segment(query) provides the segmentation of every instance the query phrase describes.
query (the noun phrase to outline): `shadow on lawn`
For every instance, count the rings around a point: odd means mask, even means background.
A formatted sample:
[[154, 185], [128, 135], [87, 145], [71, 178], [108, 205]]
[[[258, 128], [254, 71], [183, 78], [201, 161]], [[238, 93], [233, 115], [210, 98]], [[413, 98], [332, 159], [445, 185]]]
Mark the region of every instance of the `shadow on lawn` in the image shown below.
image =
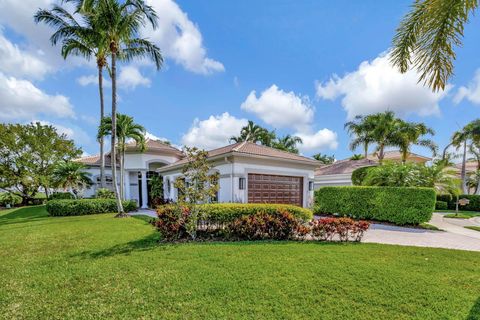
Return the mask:
[[128, 255], [133, 252], [146, 251], [161, 247], [159, 244], [159, 233], [155, 232], [145, 238], [121, 244], [105, 249], [97, 251], [85, 251], [72, 256], [77, 257], [94, 259], [108, 257], [118, 255]]
[[4, 214], [0, 211], [0, 225], [23, 223], [42, 220], [48, 218], [48, 214], [43, 206], [31, 206], [27, 207], [21, 207], [16, 209], [12, 209], [12, 211], [8, 213]]
[[480, 318], [480, 296], [476, 301], [474, 305], [472, 307], [466, 319], [467, 320], [479, 320]]

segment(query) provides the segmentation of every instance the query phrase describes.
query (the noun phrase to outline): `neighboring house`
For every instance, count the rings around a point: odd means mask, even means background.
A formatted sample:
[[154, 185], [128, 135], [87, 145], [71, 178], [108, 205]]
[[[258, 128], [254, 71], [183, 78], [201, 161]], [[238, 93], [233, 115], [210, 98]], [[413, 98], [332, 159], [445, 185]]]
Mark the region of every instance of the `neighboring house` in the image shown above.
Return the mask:
[[[216, 201], [221, 202], [264, 203], [284, 203], [293, 204], [305, 207], [311, 206], [313, 199], [313, 192], [314, 170], [319, 166], [319, 162], [309, 158], [248, 142], [242, 142], [212, 150], [208, 152], [208, 160], [212, 167], [212, 172], [219, 172], [219, 190]], [[178, 191], [174, 186], [175, 179], [182, 178], [181, 170], [186, 162], [184, 155], [181, 151], [160, 141], [147, 139], [147, 150], [141, 153], [134, 143], [128, 144], [126, 151], [125, 164], [126, 176], [125, 180], [126, 190], [125, 195], [126, 199], [135, 199], [141, 207], [148, 207], [150, 203], [148, 180], [156, 173], [163, 177], [165, 199], [177, 200]], [[90, 156], [76, 160], [85, 164], [90, 172], [95, 183], [90, 189], [86, 190], [84, 196], [88, 197], [93, 196], [100, 185], [100, 156]], [[110, 153], [106, 157], [108, 187], [111, 188], [110, 163]]]
[[[352, 160], [348, 159], [337, 161], [332, 164], [322, 166], [315, 171], [315, 189], [325, 186], [348, 186], [352, 185], [351, 174], [358, 168], [378, 165], [378, 157], [374, 154], [369, 154], [366, 159], [356, 160]], [[431, 158], [412, 153], [408, 153], [407, 162], [425, 163], [431, 160]], [[390, 161], [401, 162], [401, 153], [398, 151], [385, 151], [384, 161]]]
[[[213, 172], [219, 172], [219, 191], [217, 196], [218, 202], [263, 203], [282, 203], [298, 205], [304, 207], [312, 206], [313, 193], [314, 169], [319, 166], [319, 162], [313, 159], [249, 142], [240, 142], [209, 151], [208, 160], [211, 164]], [[181, 171], [187, 160], [184, 159], [156, 170], [164, 177], [164, 186], [165, 198], [176, 200], [178, 195], [178, 190], [173, 187], [175, 180], [182, 177]]]

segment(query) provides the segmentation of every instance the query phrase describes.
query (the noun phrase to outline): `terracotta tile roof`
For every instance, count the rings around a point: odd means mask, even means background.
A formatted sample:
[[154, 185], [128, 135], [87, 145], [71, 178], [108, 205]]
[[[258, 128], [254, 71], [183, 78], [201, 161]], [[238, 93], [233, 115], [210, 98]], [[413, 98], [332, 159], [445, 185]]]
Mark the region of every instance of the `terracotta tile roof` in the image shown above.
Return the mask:
[[366, 159], [355, 160], [345, 159], [346, 160], [341, 160], [329, 165], [325, 165], [315, 170], [315, 176], [326, 175], [343, 174], [347, 174], [351, 173], [355, 170], [362, 167], [373, 166], [378, 165], [378, 161], [374, 160]]
[[[277, 159], [288, 160], [306, 163], [316, 165], [320, 165], [320, 163], [313, 159], [299, 155], [288, 152], [265, 146], [256, 144], [251, 142], [240, 142], [233, 144], [229, 145], [219, 148], [208, 151], [208, 158], [211, 158], [219, 156], [228, 154], [254, 156], [267, 157]], [[178, 167], [176, 166], [183, 165], [189, 161], [186, 159], [182, 159], [167, 166], [161, 168], [161, 171], [165, 171], [173, 167]]]
[[[466, 164], [466, 172], [474, 172], [478, 169], [477, 168], [478, 165], [476, 161], [467, 161]], [[455, 164], [455, 168], [461, 170], [462, 166], [462, 163], [457, 163], [459, 164]]]
[[[163, 152], [172, 153], [180, 157], [183, 156], [183, 152], [174, 147], [166, 143], [159, 140], [155, 140], [153, 139], [147, 138], [145, 142], [146, 144], [146, 152], [150, 151]], [[129, 151], [133, 151], [137, 150], [137, 146], [135, 141], [133, 141], [126, 144], [126, 150]]]
[[[389, 151], [385, 151], [384, 158], [384, 160], [401, 160], [402, 156], [399, 150], [389, 150]], [[432, 159], [431, 158], [417, 154], [413, 153], [409, 153], [407, 159], [410, 158], [418, 158], [422, 159], [426, 161], [430, 161]], [[372, 153], [374, 154], [369, 154], [366, 159], [374, 160], [378, 160], [378, 157], [376, 153]]]
[[[101, 162], [100, 161], [100, 155], [94, 155], [92, 156], [88, 156], [80, 158], [73, 160], [73, 161], [82, 163], [88, 166], [100, 166]], [[111, 165], [111, 158], [109, 153], [108, 152], [105, 156], [105, 166], [107, 166], [107, 167]]]

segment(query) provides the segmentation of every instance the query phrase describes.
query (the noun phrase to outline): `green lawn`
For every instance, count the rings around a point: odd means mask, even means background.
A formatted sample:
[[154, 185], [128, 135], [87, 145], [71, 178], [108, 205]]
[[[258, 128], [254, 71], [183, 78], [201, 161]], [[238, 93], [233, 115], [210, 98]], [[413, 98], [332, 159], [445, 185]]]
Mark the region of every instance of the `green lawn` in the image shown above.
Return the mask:
[[457, 216], [455, 210], [436, 210], [436, 212], [450, 213], [443, 216], [449, 218], [453, 218], [468, 219], [476, 216], [480, 216], [480, 212], [474, 211], [459, 211], [459, 213]]
[[225, 243], [157, 245], [157, 235], [143, 219], [114, 219], [112, 214], [77, 217], [47, 217], [43, 207], [35, 207], [0, 212], [0, 319], [104, 319], [108, 318], [207, 319], [413, 319], [480, 319], [480, 253], [461, 251], [367, 244], [332, 244], [287, 242]]
[[480, 227], [478, 226], [465, 226], [465, 228], [477, 231], [480, 231]]

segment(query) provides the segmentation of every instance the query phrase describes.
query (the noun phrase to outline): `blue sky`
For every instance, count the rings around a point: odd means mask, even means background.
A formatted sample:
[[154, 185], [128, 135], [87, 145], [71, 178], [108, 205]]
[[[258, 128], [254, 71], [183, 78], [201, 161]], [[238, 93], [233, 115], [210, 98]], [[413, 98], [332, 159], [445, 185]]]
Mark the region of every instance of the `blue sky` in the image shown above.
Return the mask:
[[[378, 1], [298, 1], [276, 0], [248, 1], [189, 1], [149, 0], [157, 10], [160, 20], [160, 30], [144, 30], [143, 34], [159, 45], [165, 56], [165, 66], [158, 72], [148, 63], [143, 61], [120, 66], [119, 111], [133, 116], [154, 136], [168, 139], [176, 145], [196, 145], [207, 149], [227, 144], [228, 138], [250, 119], [280, 134], [297, 134], [305, 140], [300, 152], [306, 155], [321, 152], [334, 155], [339, 159], [352, 155], [348, 145], [350, 139], [342, 127], [353, 115], [393, 110], [405, 119], [425, 122], [436, 130], [435, 141], [443, 148], [452, 132], [478, 116], [480, 108], [480, 76], [476, 76], [478, 63], [480, 21], [475, 17], [465, 30], [464, 47], [458, 49], [455, 73], [446, 92], [434, 94], [416, 82], [415, 71], [402, 76], [388, 64], [388, 51], [394, 31], [403, 15], [407, 12], [411, 1], [385, 1], [381, 7]], [[52, 124], [71, 137], [89, 154], [96, 154], [98, 147], [94, 139], [99, 109], [94, 65], [78, 59], [63, 61], [59, 56], [59, 48], [52, 48], [48, 42], [49, 27], [33, 25], [31, 18], [38, 7], [47, 8], [55, 0], [2, 0], [0, 4], [0, 91], [0, 121], [25, 123], [34, 120]], [[419, 153], [428, 154], [427, 150], [415, 149]], [[109, 96], [106, 100], [108, 111], [110, 100]]]

